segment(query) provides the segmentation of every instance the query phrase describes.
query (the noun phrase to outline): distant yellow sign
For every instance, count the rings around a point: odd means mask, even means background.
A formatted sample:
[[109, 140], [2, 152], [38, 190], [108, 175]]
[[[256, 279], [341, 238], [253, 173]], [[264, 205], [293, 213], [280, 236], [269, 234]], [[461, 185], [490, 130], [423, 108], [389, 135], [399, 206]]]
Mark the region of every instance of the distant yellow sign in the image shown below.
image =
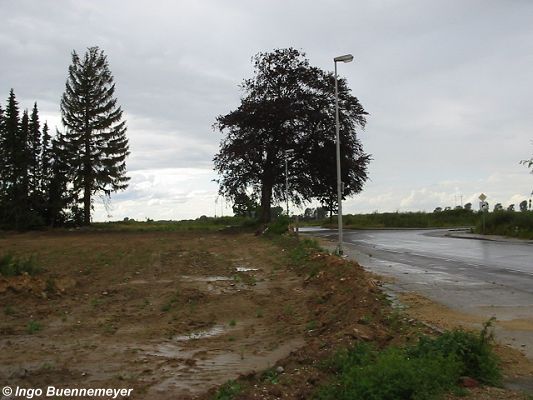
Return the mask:
[[481, 193], [481, 196], [480, 194], [479, 198], [482, 202], [486, 200], [487, 196], [483, 193]]

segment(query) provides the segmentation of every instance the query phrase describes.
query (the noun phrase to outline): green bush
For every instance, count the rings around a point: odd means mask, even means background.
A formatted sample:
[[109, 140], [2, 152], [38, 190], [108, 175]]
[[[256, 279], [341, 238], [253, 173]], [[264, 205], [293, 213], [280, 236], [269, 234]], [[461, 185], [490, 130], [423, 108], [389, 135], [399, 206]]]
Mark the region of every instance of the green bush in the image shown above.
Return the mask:
[[[502, 210], [485, 214], [485, 234], [492, 234], [516, 237], [528, 239], [533, 239], [533, 212], [531, 211], [519, 212], [507, 211]], [[476, 226], [476, 232], [483, 233], [482, 221], [480, 219]]]
[[217, 392], [212, 398], [212, 400], [231, 400], [242, 391], [242, 387], [237, 381], [230, 380], [220, 387]]
[[436, 338], [421, 337], [417, 346], [410, 349], [409, 354], [415, 357], [429, 356], [435, 354], [439, 354], [445, 356], [451, 355], [461, 362], [461, 375], [467, 375], [487, 384], [496, 385], [500, 384], [501, 380], [501, 374], [497, 358], [492, 349], [493, 335], [489, 332], [493, 319], [486, 323], [479, 334], [465, 331], [460, 329], [447, 332]]
[[411, 400], [427, 399], [452, 388], [460, 377], [460, 369], [459, 362], [452, 356], [445, 357], [440, 354], [422, 357], [411, 357], [402, 349], [391, 347], [381, 352], [376, 352], [368, 347], [347, 352], [339, 361], [345, 362], [338, 367], [341, 371], [338, 381], [334, 384], [323, 387], [316, 393], [315, 400], [395, 400], [400, 399]]
[[6, 254], [0, 258], [0, 275], [5, 276], [13, 276], [22, 275], [23, 273], [27, 273], [30, 275], [35, 275], [43, 270], [35, 264], [34, 256], [31, 256], [26, 259], [16, 258], [10, 254]]
[[469, 376], [488, 384], [500, 384], [501, 374], [497, 359], [492, 350], [491, 343], [492, 337], [489, 333], [490, 320], [480, 333], [476, 334], [458, 330], [447, 332], [436, 338], [421, 338], [418, 344], [406, 348], [390, 347], [380, 352], [365, 343], [337, 353], [321, 366], [336, 377], [333, 382], [320, 388], [313, 397], [317, 400], [393, 400], [397, 399], [416, 400], [435, 398], [446, 392], [458, 389], [457, 383], [461, 376]]
[[288, 232], [288, 227], [290, 223], [290, 219], [289, 217], [285, 215], [281, 215], [268, 225], [268, 232], [271, 234], [280, 235], [285, 233]]
[[39, 322], [32, 320], [28, 323], [27, 328], [27, 332], [30, 334], [32, 334], [42, 330], [42, 326]]

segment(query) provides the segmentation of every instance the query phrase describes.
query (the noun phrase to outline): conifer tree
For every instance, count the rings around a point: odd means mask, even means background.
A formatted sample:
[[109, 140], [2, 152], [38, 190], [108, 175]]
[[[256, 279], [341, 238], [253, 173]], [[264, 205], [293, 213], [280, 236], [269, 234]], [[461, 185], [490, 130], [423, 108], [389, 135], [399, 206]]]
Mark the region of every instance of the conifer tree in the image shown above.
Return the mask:
[[47, 122], [45, 122], [43, 126], [42, 133], [42, 138], [40, 160], [40, 191], [44, 192], [51, 175], [50, 166], [51, 168], [52, 149], [52, 145], [51, 138]]
[[90, 224], [92, 204], [92, 196], [97, 193], [102, 193], [107, 196], [116, 191], [125, 189], [129, 179], [126, 175], [126, 167], [125, 160], [130, 151], [126, 134], [126, 123], [122, 118], [123, 113], [115, 97], [115, 86], [106, 55], [97, 47], [92, 47], [87, 50], [82, 60], [74, 50], [65, 89], [61, 102], [62, 122], [64, 126], [63, 141], [65, 160], [69, 175], [72, 179], [73, 194], [83, 205], [83, 224]]
[[16, 227], [18, 220], [18, 210], [14, 209], [16, 199], [20, 186], [20, 182], [17, 176], [16, 169], [17, 162], [20, 158], [20, 149], [16, 142], [20, 139], [19, 134], [20, 115], [18, 103], [13, 89], [11, 88], [4, 115], [2, 142], [3, 163], [2, 167], [3, 193], [3, 198], [1, 212], [1, 216], [2, 224], [8, 226], [13, 225]]
[[29, 152], [29, 169], [28, 173], [29, 177], [29, 193], [34, 203], [38, 201], [39, 194], [40, 170], [41, 144], [41, 134], [37, 103], [34, 103], [29, 123], [29, 134], [28, 138]]
[[[4, 209], [4, 204], [6, 195], [7, 181], [6, 157], [5, 146], [5, 131], [4, 112], [0, 104], [0, 210]], [[2, 216], [2, 212], [0, 211], [0, 226], [3, 219]]]

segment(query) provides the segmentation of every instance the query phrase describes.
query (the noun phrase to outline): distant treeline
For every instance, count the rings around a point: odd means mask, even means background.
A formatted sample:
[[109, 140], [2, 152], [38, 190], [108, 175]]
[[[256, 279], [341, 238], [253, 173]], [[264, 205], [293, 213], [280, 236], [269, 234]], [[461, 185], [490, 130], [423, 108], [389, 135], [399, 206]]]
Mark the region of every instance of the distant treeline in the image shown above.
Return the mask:
[[[533, 239], [533, 211], [526, 211], [518, 212], [501, 210], [485, 214], [485, 225], [484, 234], [490, 234], [499, 235], [522, 238], [523, 239]], [[483, 232], [482, 220], [480, 218], [476, 225], [476, 232], [481, 233]]]
[[392, 212], [365, 214], [347, 215], [343, 217], [343, 222], [347, 227], [358, 228], [421, 228], [444, 227], [471, 226], [475, 226], [479, 217], [477, 213], [467, 209], [454, 209], [438, 212], [429, 213], [423, 212]]
[[[347, 215], [343, 215], [343, 225], [348, 229], [395, 228], [437, 228], [470, 227], [477, 233], [501, 235], [529, 239], [533, 239], [533, 211], [522, 210], [521, 212], [498, 210], [491, 212], [485, 212], [485, 228], [483, 232], [483, 212], [469, 209], [459, 208], [428, 213], [424, 212], [394, 212]], [[335, 227], [336, 217], [332, 223], [325, 225]]]
[[0, 105], [0, 229], [28, 229], [46, 225], [51, 226], [62, 224], [73, 218], [72, 210], [65, 212], [64, 210], [68, 203], [66, 174], [61, 162], [61, 143], [56, 139], [51, 137], [47, 123], [41, 125], [36, 102], [30, 112], [26, 109], [20, 112], [14, 91], [11, 90], [4, 110]]

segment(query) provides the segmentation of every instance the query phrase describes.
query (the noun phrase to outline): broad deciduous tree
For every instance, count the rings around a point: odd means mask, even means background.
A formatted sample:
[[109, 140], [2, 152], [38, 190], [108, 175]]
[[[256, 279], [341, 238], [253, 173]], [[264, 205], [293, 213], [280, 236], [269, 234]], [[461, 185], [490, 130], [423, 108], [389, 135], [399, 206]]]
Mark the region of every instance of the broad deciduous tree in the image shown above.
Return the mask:
[[[250, 191], [261, 200], [261, 219], [266, 222], [271, 219], [271, 203], [285, 200], [285, 183], [284, 158], [288, 156], [289, 169], [290, 199], [297, 204], [316, 198], [333, 211], [336, 207], [335, 107], [333, 74], [311, 66], [303, 53], [292, 48], [275, 50], [269, 53], [259, 53], [253, 58], [255, 77], [243, 81], [242, 87], [244, 94], [237, 109], [217, 118], [215, 127], [224, 134], [219, 153], [214, 158], [215, 168], [220, 175], [220, 193], [234, 199], [241, 194]], [[356, 137], [356, 130], [364, 128], [366, 113], [356, 97], [351, 94], [345, 79], [339, 79], [339, 97], [342, 179], [344, 183], [344, 197], [359, 192], [367, 178], [367, 167], [370, 157], [364, 153], [360, 142]], [[289, 156], [284, 152], [293, 149]]]

